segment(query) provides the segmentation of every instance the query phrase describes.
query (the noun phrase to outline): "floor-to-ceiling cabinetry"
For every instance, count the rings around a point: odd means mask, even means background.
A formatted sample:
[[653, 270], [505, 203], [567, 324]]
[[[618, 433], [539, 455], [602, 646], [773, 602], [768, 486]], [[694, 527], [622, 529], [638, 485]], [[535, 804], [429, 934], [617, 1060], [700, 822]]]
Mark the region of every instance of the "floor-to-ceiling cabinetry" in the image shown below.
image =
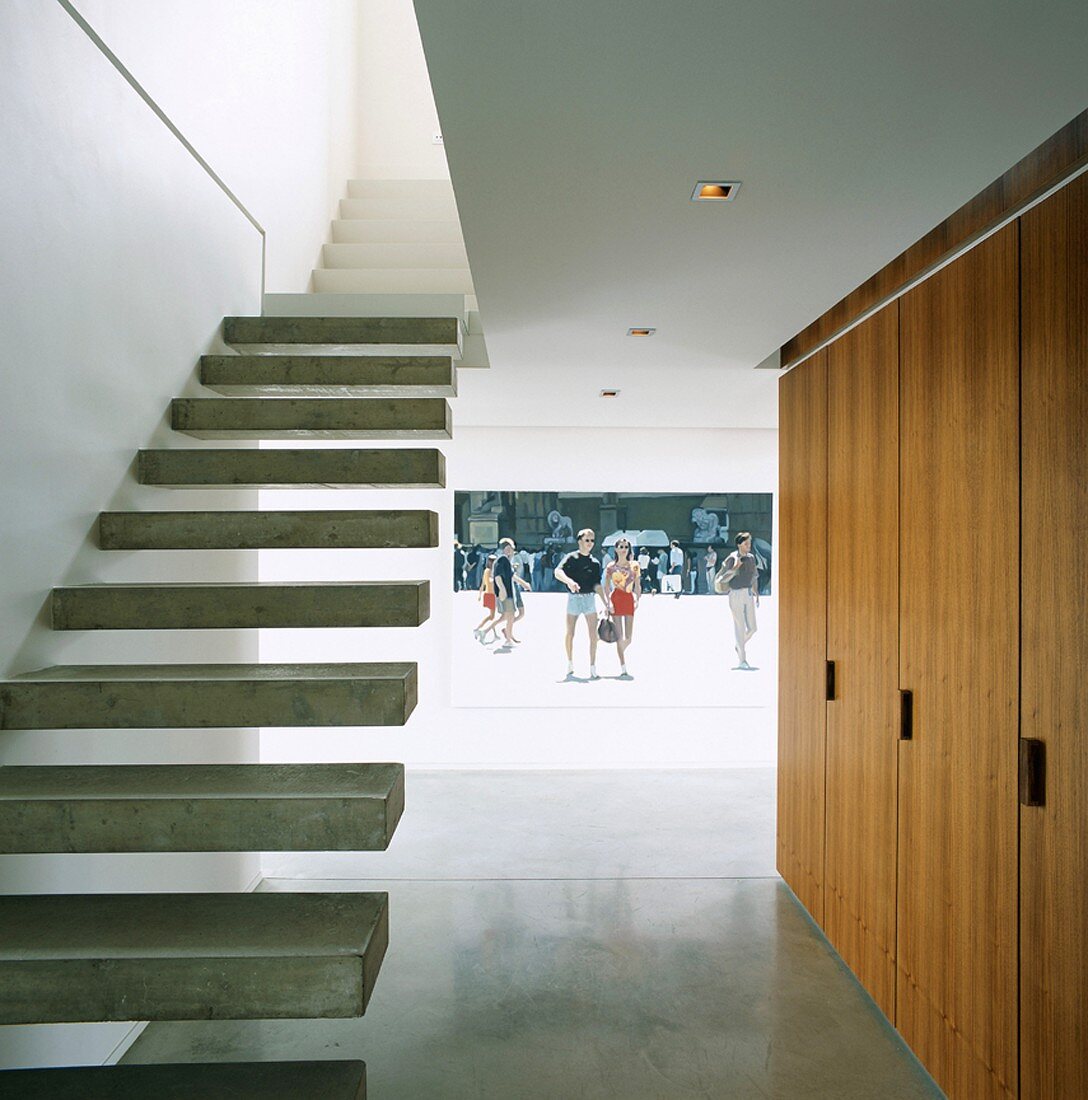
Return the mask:
[[777, 866], [809, 913], [821, 923], [824, 909], [824, 855], [826, 716], [824, 711], [826, 619], [827, 433], [826, 352], [818, 352], [803, 371], [783, 377], [780, 394], [780, 517], [790, 517], [789, 523], [780, 521], [779, 554], [790, 563], [789, 571], [780, 571], [780, 601], [795, 612], [782, 621], [779, 639], [780, 688], [779, 721], [790, 733], [779, 741]]
[[[1046, 786], [1020, 808], [1021, 1094], [1026, 1100], [1088, 1097], [1088, 175], [1083, 175], [1021, 218], [1021, 313], [1022, 527], [1021, 733], [1025, 749], [1042, 747], [1046, 755], [1039, 770]], [[1033, 780], [1030, 754], [1025, 756], [1025, 785]]]
[[780, 547], [781, 645], [779, 870], [836, 948], [943, 1089], [953, 1098], [1088, 1096], [1088, 812], [1088, 298], [1088, 176], [1082, 176], [914, 286], [784, 376], [781, 386]]
[[898, 303], [892, 303], [828, 348], [827, 589], [827, 657], [832, 678], [827, 695], [825, 924], [828, 937], [888, 1016], [895, 1014], [895, 919], [898, 680]]
[[896, 1025], [906, 1040], [950, 1095], [966, 1097], [1016, 1095], [1016, 960], [1017, 682], [1019, 555], [1018, 324], [1017, 227], [1014, 222], [911, 291], [900, 300], [900, 687], [913, 695], [913, 738], [899, 742], [899, 857]]

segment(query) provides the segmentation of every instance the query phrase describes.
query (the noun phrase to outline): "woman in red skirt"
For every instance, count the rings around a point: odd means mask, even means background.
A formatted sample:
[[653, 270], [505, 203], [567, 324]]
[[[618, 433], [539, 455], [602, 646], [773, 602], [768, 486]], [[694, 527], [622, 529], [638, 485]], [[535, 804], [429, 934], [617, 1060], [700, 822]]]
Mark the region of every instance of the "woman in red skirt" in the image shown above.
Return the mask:
[[493, 633], [492, 642], [497, 636], [496, 600], [492, 575], [496, 556], [492, 553], [487, 558], [480, 585], [479, 594], [487, 614], [473, 631], [473, 637], [482, 644], [489, 644], [486, 640], [486, 634]]
[[632, 641], [634, 613], [641, 594], [641, 577], [639, 565], [631, 556], [631, 544], [622, 538], [615, 544], [616, 558], [606, 566], [604, 577], [604, 590], [611, 603], [617, 630], [616, 644], [620, 662], [620, 680], [634, 679], [626, 670], [625, 653]]

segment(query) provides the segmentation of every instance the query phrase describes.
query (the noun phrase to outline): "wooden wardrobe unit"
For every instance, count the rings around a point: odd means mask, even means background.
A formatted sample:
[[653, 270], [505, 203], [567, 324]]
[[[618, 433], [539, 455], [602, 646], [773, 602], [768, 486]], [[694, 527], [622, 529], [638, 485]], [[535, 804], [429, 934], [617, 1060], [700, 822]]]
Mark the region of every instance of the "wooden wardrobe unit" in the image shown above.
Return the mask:
[[[968, 1100], [984, 1097], [1088, 1098], [1088, 451], [1088, 181], [1085, 174], [985, 239], [799, 365], [782, 379], [780, 409], [781, 648], [778, 870], [843, 958], [949, 1097]], [[1039, 791], [1041, 742], [1046, 755], [1045, 794]]]

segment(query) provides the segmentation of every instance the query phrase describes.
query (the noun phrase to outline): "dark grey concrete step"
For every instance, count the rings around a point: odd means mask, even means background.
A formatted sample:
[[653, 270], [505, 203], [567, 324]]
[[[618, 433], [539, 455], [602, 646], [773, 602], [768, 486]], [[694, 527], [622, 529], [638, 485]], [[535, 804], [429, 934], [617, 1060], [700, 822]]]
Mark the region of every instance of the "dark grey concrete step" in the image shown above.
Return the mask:
[[173, 400], [171, 419], [173, 429], [196, 438], [215, 439], [277, 439], [300, 438], [386, 439], [420, 439], [451, 438], [451, 415], [448, 403], [442, 398], [296, 398], [280, 397], [220, 398], [177, 398]]
[[359, 511], [335, 510], [259, 512], [225, 511], [182, 512], [124, 512], [102, 513], [99, 518], [99, 548], [105, 550], [313, 548], [432, 548], [438, 545], [438, 515], [430, 511]]
[[413, 663], [349, 663], [345, 664], [230, 664], [59, 666], [24, 674], [0, 684], [0, 729], [147, 729], [343, 726], [402, 726], [417, 703], [417, 666]]
[[389, 937], [386, 893], [261, 893], [0, 896], [0, 1024], [146, 1020], [355, 1017], [364, 1013]]
[[141, 450], [138, 455], [137, 476], [139, 483], [175, 487], [292, 487], [443, 488], [445, 484], [445, 460], [441, 453], [432, 449], [387, 448], [383, 449], [326, 448], [312, 449], [208, 449]]
[[267, 317], [227, 317], [224, 321], [224, 341], [240, 351], [279, 354], [303, 353], [330, 354], [360, 354], [368, 351], [381, 354], [436, 354], [460, 358], [463, 328], [461, 320], [455, 317]]
[[362, 356], [240, 355], [205, 355], [200, 360], [200, 379], [203, 385], [229, 396], [246, 393], [280, 396], [413, 396], [450, 397], [456, 395], [456, 369], [450, 356]]
[[0, 854], [119, 852], [364, 851], [386, 849], [404, 807], [403, 765], [342, 763], [338, 764], [239, 765], [12, 766], [0, 767]]
[[388, 582], [326, 583], [166, 584], [89, 585], [55, 588], [52, 599], [52, 625], [54, 630], [145, 629], [211, 629], [300, 627], [417, 627], [429, 617], [429, 581], [394, 581]]
[[0, 1071], [0, 1100], [366, 1100], [365, 1063], [346, 1061], [284, 1061], [236, 1063], [166, 1063], [143, 1065], [92, 1066]]

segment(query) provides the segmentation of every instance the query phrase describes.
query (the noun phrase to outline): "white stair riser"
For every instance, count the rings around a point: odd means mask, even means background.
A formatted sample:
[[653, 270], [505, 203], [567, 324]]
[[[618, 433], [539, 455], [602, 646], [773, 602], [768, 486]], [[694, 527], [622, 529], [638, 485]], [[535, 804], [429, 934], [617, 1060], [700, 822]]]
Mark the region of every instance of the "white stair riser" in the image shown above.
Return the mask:
[[458, 222], [453, 220], [385, 219], [364, 218], [360, 219], [337, 219], [332, 222], [331, 238], [333, 243], [412, 243], [463, 244], [461, 228]]
[[438, 221], [459, 220], [455, 201], [452, 192], [442, 195], [418, 196], [407, 194], [396, 194], [363, 198], [349, 198], [340, 200], [340, 219], [409, 219], [423, 221]]
[[356, 293], [363, 294], [384, 292], [412, 294], [475, 294], [471, 274], [467, 268], [443, 269], [316, 269], [313, 273], [313, 287], [317, 293]]
[[324, 245], [322, 255], [322, 267], [336, 269], [425, 269], [438, 268], [443, 269], [468, 268], [468, 260], [464, 245], [456, 243], [333, 243]]

